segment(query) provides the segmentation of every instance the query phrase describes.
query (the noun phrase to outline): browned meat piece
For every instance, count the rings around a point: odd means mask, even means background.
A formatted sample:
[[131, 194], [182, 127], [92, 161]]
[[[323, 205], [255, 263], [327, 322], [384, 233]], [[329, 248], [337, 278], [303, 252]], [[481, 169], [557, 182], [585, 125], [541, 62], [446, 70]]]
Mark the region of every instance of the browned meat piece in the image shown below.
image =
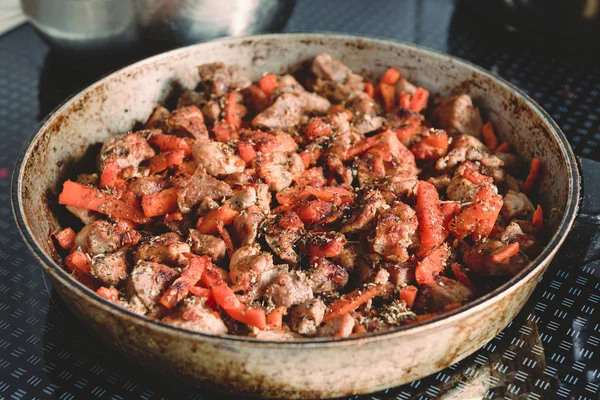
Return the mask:
[[534, 209], [533, 205], [529, 199], [526, 194], [509, 190], [506, 194], [503, 199], [503, 205], [501, 211], [501, 216], [507, 220], [510, 220], [516, 218], [522, 218], [527, 217], [533, 213]]
[[225, 242], [220, 238], [210, 235], [200, 233], [191, 228], [188, 237], [188, 243], [190, 244], [192, 252], [199, 255], [208, 255], [214, 263], [224, 259], [227, 250]]
[[203, 93], [196, 92], [195, 90], [187, 90], [186, 88], [180, 96], [177, 103], [176, 108], [180, 108], [193, 105], [200, 107], [205, 101]]
[[427, 181], [435, 186], [435, 187], [438, 191], [442, 191], [446, 190], [450, 183], [451, 179], [450, 175], [446, 174], [444, 174], [434, 177], [430, 177]]
[[270, 206], [272, 198], [271, 194], [269, 191], [269, 185], [260, 183], [256, 187], [257, 200], [256, 204], [258, 208], [262, 211], [266, 213], [270, 212]]
[[104, 143], [100, 152], [101, 169], [104, 164], [109, 161], [115, 161], [121, 169], [129, 167], [137, 168], [142, 161], [149, 159], [155, 155], [155, 152], [144, 137], [144, 133], [149, 131], [141, 131], [139, 132], [120, 135], [111, 135]]
[[315, 336], [317, 332], [317, 328], [322, 322], [326, 309], [324, 302], [320, 299], [311, 299], [295, 306], [290, 309], [290, 326], [291, 330], [302, 335], [311, 336]]
[[476, 273], [483, 276], [514, 276], [529, 263], [528, 257], [521, 252], [511, 258], [496, 262], [492, 259], [493, 254], [507, 246], [507, 244], [497, 240], [488, 239], [485, 243], [477, 243], [464, 251], [463, 260], [466, 266]]
[[319, 258], [311, 262], [308, 272], [307, 272], [309, 283], [314, 293], [329, 292], [335, 290], [341, 290], [347, 284], [349, 277], [347, 270], [324, 258]]
[[202, 165], [209, 174], [219, 178], [230, 174], [244, 171], [246, 164], [236, 153], [236, 150], [228, 144], [213, 141], [205, 139], [195, 141], [192, 151], [194, 160], [197, 164]]
[[103, 220], [95, 220], [81, 229], [76, 236], [75, 241], [75, 248], [79, 248], [84, 252], [90, 254], [92, 257], [101, 254], [109, 253], [115, 251], [121, 244], [121, 238], [113, 225]]
[[261, 296], [266, 285], [269, 284], [280, 270], [273, 265], [273, 256], [269, 253], [260, 251], [260, 246], [242, 246], [231, 256], [229, 275], [234, 285], [240, 290], [244, 291], [249, 300], [253, 300]]
[[252, 121], [252, 126], [260, 128], [265, 128], [274, 130], [278, 129], [285, 130], [292, 128], [300, 123], [302, 115], [303, 116], [305, 103], [301, 98], [293, 94], [285, 93], [276, 99], [274, 103], [255, 117]]
[[204, 122], [204, 117], [201, 110], [197, 107], [192, 105], [176, 109], [167, 117], [166, 124], [169, 134], [188, 135], [196, 139], [203, 138], [208, 138], [208, 130]]
[[155, 262], [144, 261], [136, 264], [131, 273], [130, 277], [131, 281], [131, 285], [137, 295], [146, 307], [151, 308], [155, 306], [163, 291], [176, 279], [179, 274], [177, 271], [165, 265]]
[[270, 330], [259, 330], [255, 337], [262, 340], [278, 340], [285, 341], [289, 340], [300, 339], [304, 337], [296, 333], [280, 330], [276, 331]]
[[265, 296], [271, 300], [275, 306], [283, 306], [288, 307], [305, 302], [313, 297], [313, 293], [305, 274], [299, 271], [292, 271], [290, 272], [284, 272], [278, 275], [269, 286], [265, 289]]
[[[265, 234], [265, 239], [271, 250], [283, 260], [293, 263], [297, 262], [298, 255], [294, 249], [296, 242], [300, 239], [302, 230], [300, 227], [294, 226], [293, 227], [287, 226], [282, 227], [279, 223], [282, 219], [286, 219], [299, 220], [296, 214], [292, 213], [287, 213], [280, 217], [273, 216], [269, 218], [265, 224], [264, 230]], [[295, 225], [302, 226], [301, 221]]]
[[390, 274], [389, 277], [390, 282], [396, 287], [403, 286], [409, 284], [414, 281], [414, 270], [415, 264], [410, 262], [400, 263], [388, 263], [390, 262], [384, 264], [384, 266]]
[[257, 151], [260, 151], [264, 153], [269, 152], [295, 152], [299, 147], [293, 137], [286, 133], [281, 131], [275, 131], [272, 133], [268, 133], [257, 130], [258, 131], [247, 131], [245, 130], [241, 132], [241, 140], [247, 141], [254, 145]]
[[244, 210], [251, 206], [255, 204], [257, 200], [256, 189], [253, 187], [249, 186], [247, 187], [243, 187], [235, 190], [230, 198], [226, 200], [225, 204], [229, 204], [231, 208], [240, 211]]
[[522, 228], [519, 222], [524, 223], [529, 221], [523, 221], [513, 220], [505, 229], [502, 233], [499, 238], [502, 242], [507, 243], [518, 242], [520, 251], [524, 252], [529, 256], [536, 256], [541, 249], [540, 245], [532, 235], [524, 233]]
[[378, 217], [377, 226], [375, 232], [375, 236], [372, 245], [374, 251], [390, 260], [400, 262], [405, 262], [408, 258], [407, 248], [411, 246], [417, 237], [415, 237], [418, 224], [415, 211], [409, 206], [403, 203], [397, 203]]
[[279, 77], [277, 86], [271, 93], [271, 98], [275, 98], [285, 93], [300, 94], [306, 91], [302, 85], [292, 76], [288, 74]]
[[396, 199], [412, 198], [416, 195], [416, 191], [418, 183], [418, 176], [410, 172], [405, 173], [398, 173], [393, 175], [389, 177], [385, 183], [380, 186], [380, 190], [382, 190], [382, 195], [384, 189], [394, 194]]
[[314, 114], [321, 115], [325, 114], [331, 106], [331, 104], [329, 100], [314, 93], [308, 92], [301, 92], [298, 96], [302, 103], [305, 112], [310, 114]]
[[447, 188], [446, 192], [449, 199], [452, 200], [462, 202], [468, 202], [472, 201], [474, 197], [477, 193], [479, 189], [479, 186], [465, 178], [461, 175], [456, 174], [451, 180]]
[[221, 113], [221, 108], [217, 100], [209, 100], [202, 108], [202, 113], [205, 119], [209, 123], [213, 123], [218, 120]]
[[471, 97], [467, 94], [463, 94], [458, 96], [449, 97], [442, 102], [437, 110], [438, 119], [442, 129], [453, 135], [462, 133], [478, 137], [483, 124], [478, 108], [473, 105]]
[[511, 174], [506, 174], [505, 178], [506, 186], [507, 190], [511, 190], [515, 192], [520, 192], [520, 186], [523, 182], [510, 175]]
[[222, 334], [226, 334], [228, 330], [224, 322], [216, 313], [206, 306], [204, 298], [195, 297], [185, 298], [180, 306], [177, 307], [175, 311], [164, 317], [161, 321], [177, 327], [194, 331], [217, 335]]
[[131, 181], [128, 186], [129, 191], [138, 197], [143, 197], [144, 195], [151, 194], [158, 192], [162, 190], [168, 186], [168, 181], [158, 176], [152, 175], [153, 176], [148, 176], [136, 178]]
[[379, 108], [377, 104], [370, 96], [363, 92], [360, 92], [351, 105], [351, 109], [355, 110], [355, 116], [353, 119], [353, 125], [355, 130], [360, 134], [364, 134], [378, 130], [382, 126], [384, 121], [383, 118], [377, 115]]
[[354, 176], [351, 168], [343, 164], [343, 162], [337, 157], [329, 156], [325, 158], [328, 171], [331, 177], [335, 179], [339, 184], [344, 185], [351, 185], [354, 178]]
[[364, 188], [372, 185], [386, 176], [386, 172], [385, 163], [383, 159], [370, 151], [369, 151], [353, 163], [356, 170], [357, 179], [361, 188]]
[[231, 196], [233, 192], [228, 184], [209, 175], [205, 172], [203, 168], [198, 168], [191, 177], [181, 180], [179, 184], [181, 189], [178, 193], [178, 205], [181, 212], [186, 213], [190, 212], [192, 208], [202, 201], [207, 198], [214, 200], [219, 200]]
[[377, 115], [381, 111], [379, 106], [375, 100], [371, 98], [368, 94], [363, 92], [358, 94], [352, 103], [350, 107], [356, 114], [361, 115], [368, 114], [373, 115]]
[[382, 285], [386, 284], [390, 281], [390, 277], [391, 275], [387, 270], [383, 268], [379, 268], [373, 273], [371, 275], [368, 280], [368, 283], [370, 283], [378, 285]]
[[157, 236], [155, 236], [150, 240], [140, 244], [135, 253], [134, 258], [135, 262], [151, 260], [174, 265], [183, 265], [187, 262], [187, 258], [182, 254], [191, 252], [190, 245], [184, 242], [179, 234], [172, 232], [168, 232]]
[[161, 129], [166, 129], [166, 123], [165, 125], [166, 120], [170, 113], [169, 110], [162, 106], [158, 106], [154, 108], [152, 113], [148, 119], [145, 124], [145, 129], [155, 129], [153, 128]]
[[254, 165], [258, 175], [269, 185], [269, 189], [276, 192], [280, 191], [290, 186], [295, 178], [304, 171], [304, 165], [301, 158], [297, 153], [288, 154], [278, 153], [259, 154], [254, 161]]
[[372, 226], [376, 218], [378, 210], [386, 205], [382, 195], [378, 190], [373, 190], [361, 195], [356, 203], [355, 209], [348, 220], [343, 226], [341, 230], [344, 233], [352, 233], [365, 230]]
[[132, 312], [140, 315], [144, 315], [148, 312], [147, 308], [141, 300], [136, 294], [133, 294], [128, 300], [120, 299], [115, 303], [120, 306]]
[[341, 251], [339, 255], [332, 260], [350, 272], [353, 269], [357, 262], [360, 252], [359, 245], [356, 243], [346, 243], [344, 247]]
[[450, 150], [447, 155], [439, 159], [436, 163], [436, 169], [443, 170], [453, 167], [462, 163], [467, 160], [472, 161], [480, 161], [481, 164], [487, 167], [502, 167], [503, 163], [501, 159], [496, 156], [489, 153], [489, 151], [485, 145], [475, 137], [467, 135], [460, 135], [451, 142]]
[[401, 77], [395, 85], [395, 90], [398, 97], [398, 99], [402, 92], [404, 92], [412, 96], [416, 91], [417, 87], [402, 77]]
[[78, 218], [86, 225], [98, 219], [99, 213], [79, 207], [66, 205], [67, 211], [69, 211]]
[[354, 328], [355, 323], [355, 319], [349, 314], [344, 314], [344, 315], [334, 319], [327, 321], [323, 326], [319, 327], [317, 332], [319, 337], [346, 337], [350, 336]]
[[244, 89], [251, 85], [252, 83], [246, 69], [238, 66], [230, 66], [228, 70], [231, 78], [230, 89]]
[[352, 72], [349, 68], [339, 61], [332, 58], [329, 54], [324, 53], [316, 56], [313, 61], [311, 69], [312, 73], [323, 80], [332, 81], [340, 84], [344, 83]]
[[361, 134], [365, 134], [379, 130], [382, 127], [384, 120], [382, 117], [371, 115], [373, 114], [366, 114], [356, 117], [353, 121], [353, 126], [357, 133]]
[[264, 213], [257, 211], [245, 210], [236, 216], [233, 223], [233, 229], [235, 236], [240, 244], [241, 245], [251, 245], [256, 241], [261, 223], [265, 218]]
[[200, 78], [202, 84], [214, 94], [217, 96], [222, 96], [228, 91], [231, 81], [231, 77], [225, 65], [219, 61], [214, 63], [209, 63], [198, 66], [198, 71]]
[[99, 254], [92, 258], [91, 269], [91, 274], [104, 283], [109, 286], [116, 286], [127, 277], [127, 271], [128, 267], [126, 250], [121, 249], [113, 253], [105, 254]]
[[418, 293], [414, 308], [430, 312], [443, 311], [446, 306], [457, 303], [461, 304], [473, 298], [474, 294], [468, 287], [453, 279], [443, 276], [436, 282], [429, 285], [422, 285]]

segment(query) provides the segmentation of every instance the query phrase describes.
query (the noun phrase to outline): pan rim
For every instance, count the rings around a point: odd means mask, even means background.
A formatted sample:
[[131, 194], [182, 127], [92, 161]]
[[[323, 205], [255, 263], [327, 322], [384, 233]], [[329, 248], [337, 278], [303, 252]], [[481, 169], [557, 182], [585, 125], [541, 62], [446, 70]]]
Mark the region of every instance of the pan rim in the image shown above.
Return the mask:
[[[509, 82], [470, 62], [443, 52], [404, 42], [363, 36], [327, 33], [286, 33], [227, 38], [184, 47], [155, 55], [127, 66], [107, 75], [65, 100], [37, 125], [34, 131], [25, 142], [18, 156], [11, 179], [11, 199], [13, 214], [20, 232], [27, 246], [43, 267], [64, 285], [78, 294], [84, 296], [97, 307], [119, 318], [126, 318], [138, 324], [170, 334], [191, 339], [235, 343], [242, 345], [247, 343], [255, 346], [295, 348], [342, 346], [354, 344], [360, 344], [420, 333], [460, 319], [489, 306], [494, 300], [517, 290], [538, 270], [545, 267], [559, 249], [574, 222], [580, 201], [581, 177], [573, 151], [565, 135], [548, 113], [523, 91]], [[25, 160], [29, 159], [36, 141], [42, 136], [45, 127], [73, 102], [98, 86], [113, 79], [117, 75], [126, 74], [156, 61], [167, 60], [175, 56], [184, 54], [192, 49], [215, 44], [233, 45], [249, 41], [273, 40], [277, 41], [285, 38], [298, 40], [315, 40], [326, 39], [393, 47], [406, 49], [438, 58], [442, 57], [463, 68], [467, 68], [481, 76], [490, 79], [509, 90], [522, 99], [544, 122], [557, 140], [562, 158], [566, 161], [569, 186], [565, 210], [557, 229], [540, 254], [524, 269], [505, 283], [487, 294], [453, 310], [427, 320], [378, 332], [369, 333], [359, 336], [343, 338], [321, 338], [297, 339], [286, 341], [265, 340], [249, 337], [229, 335], [215, 335], [183, 329], [150, 319], [122, 308], [102, 298], [73, 278], [48, 255], [44, 252], [31, 232], [25, 219], [22, 204], [22, 180], [24, 173]]]

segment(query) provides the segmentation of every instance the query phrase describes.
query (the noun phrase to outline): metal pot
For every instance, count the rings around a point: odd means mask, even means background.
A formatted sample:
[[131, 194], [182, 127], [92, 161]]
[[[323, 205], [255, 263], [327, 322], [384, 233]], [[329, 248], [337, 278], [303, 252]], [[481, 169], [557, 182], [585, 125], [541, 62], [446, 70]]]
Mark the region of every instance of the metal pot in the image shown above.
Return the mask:
[[[366, 393], [406, 383], [443, 369], [474, 352], [500, 332], [522, 308], [573, 224], [578, 206], [581, 178], [574, 155], [564, 135], [547, 114], [526, 95], [513, 86], [476, 66], [440, 53], [396, 42], [337, 35], [313, 34], [295, 34], [232, 38], [187, 47], [150, 58], [113, 73], [76, 95], [49, 116], [26, 146], [13, 176], [13, 207], [22, 234], [60, 295], [94, 335], [125, 356], [151, 369], [217, 390], [273, 397], [318, 398]], [[328, 52], [357, 71], [369, 71], [375, 78], [391, 65], [401, 69], [409, 79], [435, 93], [445, 95], [458, 86], [470, 94], [494, 125], [501, 138], [510, 142], [522, 158], [529, 160], [535, 156], [542, 160], [543, 169], [540, 176], [540, 200], [546, 213], [548, 244], [531, 264], [507, 283], [490, 293], [456, 310], [425, 322], [389, 331], [342, 339], [315, 339], [284, 342], [262, 341], [247, 337], [215, 336], [187, 331], [146, 319], [107, 302], [70, 277], [53, 251], [48, 238], [50, 230], [58, 228], [56, 196], [67, 171], [93, 145], [104, 141], [110, 134], [127, 131], [138, 121], [144, 121], [157, 103], [166, 97], [174, 83], [192, 89], [197, 83], [196, 65], [219, 60], [246, 68], [256, 80], [265, 71], [292, 70], [321, 52]]]

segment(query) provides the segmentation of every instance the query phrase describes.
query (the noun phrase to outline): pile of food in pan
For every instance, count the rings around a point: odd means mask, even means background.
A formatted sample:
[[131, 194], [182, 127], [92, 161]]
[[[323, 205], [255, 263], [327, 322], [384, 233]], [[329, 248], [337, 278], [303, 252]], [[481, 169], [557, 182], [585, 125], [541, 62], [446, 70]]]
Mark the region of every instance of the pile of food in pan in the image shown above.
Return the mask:
[[200, 82], [196, 90], [183, 92], [174, 110], [158, 105], [142, 129], [108, 137], [97, 156], [97, 171], [83, 171], [64, 183], [58, 201], [82, 222], [51, 234], [72, 276], [117, 306], [176, 327], [212, 334], [230, 334], [282, 340], [313, 337], [345, 337], [383, 330], [426, 319], [452, 309], [484, 294], [520, 271], [539, 253], [543, 244], [543, 214], [530, 200], [541, 165], [538, 159], [526, 162], [511, 152], [510, 144], [500, 141], [490, 122], [485, 123], [469, 95], [458, 92], [449, 97], [434, 97], [424, 88], [416, 87], [391, 66], [377, 82], [370, 82], [328, 54], [316, 56], [308, 68], [293, 76], [267, 73], [253, 84], [240, 69], [215, 63], [198, 66]]

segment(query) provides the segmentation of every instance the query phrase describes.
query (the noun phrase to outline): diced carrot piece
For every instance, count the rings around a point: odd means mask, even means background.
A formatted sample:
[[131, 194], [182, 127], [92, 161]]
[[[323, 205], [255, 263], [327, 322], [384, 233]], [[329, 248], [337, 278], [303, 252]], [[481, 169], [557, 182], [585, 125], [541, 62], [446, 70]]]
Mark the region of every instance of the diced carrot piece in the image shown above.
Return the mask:
[[211, 262], [209, 256], [198, 256], [187, 252], [185, 255], [189, 260], [189, 265], [181, 274], [166, 290], [161, 297], [159, 301], [163, 306], [170, 310], [173, 308], [188, 295], [190, 288], [196, 285], [201, 278], [207, 266]]
[[87, 275], [91, 275], [91, 261], [88, 255], [80, 250], [76, 250], [70, 254], [65, 258], [65, 263], [69, 270], [74, 271], [78, 271], [82, 272]]
[[418, 263], [415, 269], [415, 280], [421, 285], [431, 284], [435, 282], [435, 278], [444, 270], [445, 262], [449, 255], [449, 251], [447, 246], [443, 244], [429, 253], [430, 254]]
[[205, 271], [202, 276], [200, 281], [203, 286], [209, 288], [215, 285], [224, 284], [229, 283], [229, 278], [228, 274], [225, 270], [215, 266], [211, 262], [207, 267]]
[[209, 288], [205, 288], [198, 286], [193, 286], [189, 288], [189, 292], [193, 295], [199, 297], [209, 297], [211, 293]]
[[402, 91], [399, 98], [399, 106], [402, 108], [406, 108], [407, 110], [410, 106], [410, 100], [411, 102], [410, 94], [409, 96], [406, 92]]
[[493, 254], [492, 259], [495, 262], [500, 262], [504, 260], [512, 257], [518, 254], [520, 250], [520, 246], [518, 242], [513, 242], [505, 247], [499, 251]]
[[329, 125], [324, 122], [321, 118], [315, 117], [310, 120], [303, 130], [305, 135], [309, 141], [313, 141], [318, 138], [324, 136], [329, 136], [331, 133], [331, 129]]
[[227, 98], [227, 102], [225, 108], [225, 118], [226, 122], [236, 130], [240, 129], [241, 123], [241, 118], [238, 113], [237, 94], [236, 92], [230, 92]]
[[442, 203], [440, 207], [443, 217], [443, 225], [446, 230], [448, 225], [456, 215], [460, 214], [461, 208], [460, 203], [453, 201]]
[[153, 217], [162, 215], [176, 211], [178, 207], [177, 199], [178, 195], [178, 188], [170, 188], [154, 193], [145, 195], [142, 199], [142, 207], [144, 214], [148, 217]]
[[393, 131], [401, 142], [406, 143], [415, 133], [418, 127], [418, 125], [408, 124], [410, 125], [406, 125], [396, 128], [394, 128]]
[[395, 85], [401, 77], [401, 72], [395, 68], [391, 67], [384, 72], [382, 76], [381, 81], [389, 85]]
[[493, 228], [496, 220], [503, 204], [502, 197], [496, 194], [490, 185], [483, 185], [473, 199], [473, 204], [464, 207], [459, 215], [455, 217], [448, 226], [447, 228], [460, 240], [472, 232], [475, 240], [489, 235]]
[[238, 149], [240, 156], [244, 161], [247, 164], [251, 164], [253, 160], [257, 157], [257, 153], [251, 143], [242, 141], [238, 142]]
[[191, 147], [185, 139], [173, 135], [160, 134], [156, 135], [152, 135], [148, 138], [148, 142], [156, 146], [163, 152], [179, 150], [183, 150], [186, 155], [191, 155], [192, 152]]
[[143, 213], [142, 209], [122, 200], [114, 198], [114, 194], [103, 192], [91, 187], [67, 180], [63, 185], [63, 190], [58, 197], [59, 204], [75, 206], [105, 214], [112, 218], [119, 218], [132, 221], [138, 223], [147, 223], [149, 220]]
[[237, 130], [233, 126], [228, 123], [220, 121], [215, 123], [212, 129], [216, 141], [224, 143], [227, 143], [233, 140], [239, 139], [239, 134]]
[[142, 238], [142, 237], [139, 231], [135, 230], [129, 230], [123, 234], [122, 239], [123, 244], [127, 246], [134, 246], [138, 244]]
[[348, 121], [351, 121], [353, 117], [353, 113], [349, 110], [345, 109], [342, 105], [337, 104], [332, 106], [328, 109], [327, 114], [329, 116], [336, 114], [343, 113]]
[[263, 330], [267, 328], [265, 309], [259, 308], [249, 308], [240, 301], [232, 289], [225, 284], [211, 286], [211, 292], [216, 302], [229, 316], [238, 321]]
[[485, 183], [493, 183], [493, 178], [480, 173], [476, 165], [469, 161], [466, 161], [457, 168], [456, 173], [465, 177], [469, 181], [478, 185], [481, 185]]
[[375, 96], [375, 89], [373, 85], [370, 81], [366, 81], [365, 83], [364, 90], [367, 95], [372, 98], [376, 97]]
[[165, 214], [165, 222], [180, 221], [184, 220], [183, 219], [183, 215], [180, 211], [176, 211], [174, 212], [173, 212]]
[[408, 308], [412, 308], [415, 300], [418, 293], [418, 289], [414, 286], [410, 285], [401, 289], [399, 295], [400, 300], [403, 300]]
[[300, 229], [304, 227], [303, 223], [296, 213], [292, 212], [287, 212], [280, 216], [278, 221], [278, 225], [287, 230], [295, 230]]
[[185, 157], [185, 152], [182, 150], [173, 150], [175, 151], [170, 151], [159, 154], [151, 158], [149, 162], [150, 173], [153, 174], [163, 171], [172, 166], [176, 165], [180, 165], [183, 161]]
[[55, 239], [62, 248], [66, 250], [70, 249], [73, 245], [75, 240], [76, 234], [72, 228], [68, 227], [54, 234]]
[[290, 205], [299, 203], [299, 202], [312, 196], [320, 200], [333, 203], [333, 205], [349, 204], [353, 202], [356, 196], [351, 190], [339, 187], [326, 186], [321, 188], [313, 186], [308, 186], [304, 187], [300, 186], [287, 188], [277, 193], [276, 196], [277, 201], [282, 205]]
[[105, 287], [101, 287], [96, 290], [97, 294], [107, 300], [111, 302], [116, 302], [118, 299], [119, 293], [117, 289], [113, 287], [109, 288]]
[[424, 89], [419, 87], [413, 95], [407, 108], [413, 111], [418, 113], [427, 107], [429, 96], [429, 92]]
[[419, 257], [423, 257], [442, 243], [445, 237], [443, 223], [443, 215], [440, 208], [439, 197], [437, 190], [432, 184], [424, 181], [419, 181], [416, 199], [416, 211], [420, 235]]
[[301, 202], [295, 209], [296, 213], [303, 223], [307, 224], [322, 223], [327, 223], [329, 219], [332, 215], [334, 206], [331, 202], [319, 200], [313, 200], [311, 201]]
[[269, 330], [281, 330], [283, 326], [282, 320], [287, 308], [282, 306], [276, 308], [267, 315], [266, 320], [267, 325]]
[[120, 170], [118, 163], [114, 161], [109, 161], [104, 164], [102, 173], [100, 177], [99, 187], [102, 189], [105, 188], [111, 188], [124, 183], [124, 181], [118, 178], [118, 174]]
[[258, 81], [259, 88], [260, 87], [268, 98], [269, 97], [271, 96], [271, 92], [277, 87], [278, 83], [277, 80], [278, 82], [277, 76], [273, 73], [268, 73], [260, 78]]
[[346, 239], [342, 234], [332, 234], [322, 235], [315, 240], [310, 240], [310, 237], [305, 243], [300, 246], [303, 251], [311, 258], [326, 258], [335, 257], [339, 255], [343, 249], [346, 243]]
[[457, 281], [468, 287], [471, 291], [475, 292], [475, 288], [474, 286], [466, 274], [463, 268], [460, 264], [454, 262], [451, 266], [454, 275]]
[[223, 204], [220, 208], [211, 211], [204, 216], [199, 218], [196, 225], [196, 229], [201, 233], [206, 234], [213, 234], [218, 232], [218, 225], [219, 221], [223, 223], [223, 227], [224, 226], [231, 224], [236, 216], [238, 215], [238, 211], [234, 210], [227, 204]]
[[321, 155], [322, 152], [320, 147], [310, 147], [312, 148], [307, 148], [303, 150], [300, 154], [300, 156], [306, 169], [310, 167], [312, 165], [316, 164]]
[[542, 230], [543, 228], [543, 211], [541, 205], [538, 204], [537, 208], [536, 209], [533, 214], [532, 221], [532, 223], [537, 229]]
[[510, 151], [510, 144], [507, 142], [505, 142], [501, 144], [495, 149], [496, 152], [507, 153]]
[[435, 134], [431, 134], [428, 136], [422, 138], [421, 141], [412, 145], [410, 149], [417, 160], [435, 160], [445, 155], [448, 149], [448, 136], [446, 132], [441, 130]]
[[377, 296], [381, 296], [386, 294], [390, 288], [389, 285], [375, 285], [364, 288], [358, 289], [344, 295], [329, 306], [322, 321], [326, 322], [346, 314], [355, 310], [369, 300]]
[[495, 150], [498, 146], [499, 141], [494, 131], [492, 124], [488, 121], [486, 124], [485, 123], [481, 129], [481, 131], [482, 135], [487, 147], [491, 150]]
[[381, 81], [378, 86], [379, 91], [383, 100], [385, 112], [389, 112], [393, 110], [395, 106], [395, 90], [394, 86], [387, 84]]
[[535, 183], [536, 180], [539, 174], [540, 169], [541, 167], [541, 163], [539, 159], [537, 158], [533, 158], [532, 161], [529, 173], [525, 182], [523, 185], [523, 191], [526, 192], [530, 191]]

